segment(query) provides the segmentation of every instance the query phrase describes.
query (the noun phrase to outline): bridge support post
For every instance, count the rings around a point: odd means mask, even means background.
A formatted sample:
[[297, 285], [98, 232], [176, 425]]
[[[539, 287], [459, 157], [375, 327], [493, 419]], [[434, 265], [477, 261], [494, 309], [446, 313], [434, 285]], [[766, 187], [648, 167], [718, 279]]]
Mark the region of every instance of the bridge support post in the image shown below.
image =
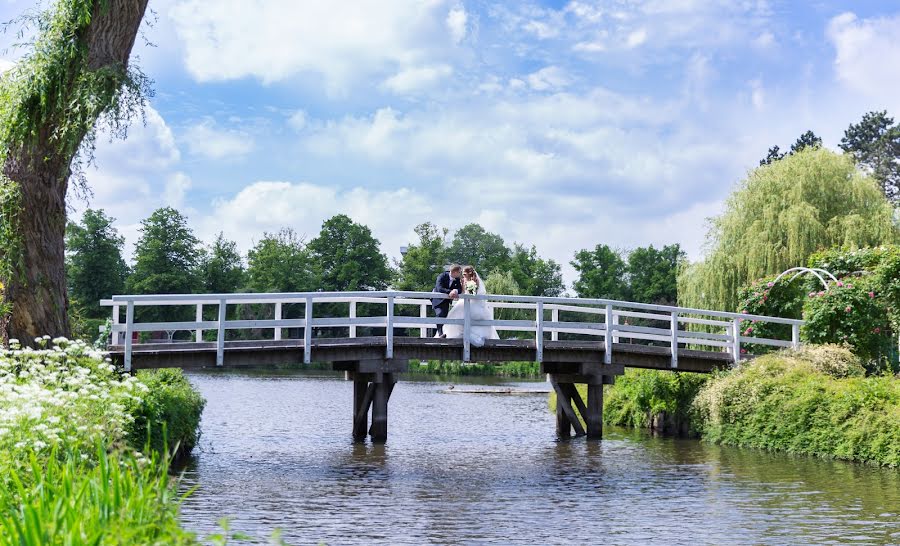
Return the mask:
[[387, 440], [388, 420], [388, 403], [397, 379], [396, 373], [406, 371], [408, 363], [402, 360], [379, 359], [372, 360], [333, 362], [333, 369], [345, 371], [348, 379], [353, 381], [353, 416], [352, 435], [355, 442], [363, 442], [368, 434], [374, 443], [383, 443]]
[[[603, 408], [603, 385], [613, 384], [616, 376], [624, 373], [624, 367], [620, 365], [608, 365], [597, 363], [542, 363], [542, 371], [548, 375], [548, 379], [553, 387], [557, 397], [556, 412], [556, 427], [558, 439], [565, 440], [571, 438], [573, 428], [576, 436], [585, 436], [590, 440], [598, 440], [602, 438], [603, 424], [602, 420]], [[576, 386], [578, 384], [586, 385], [587, 400], [583, 398]]]

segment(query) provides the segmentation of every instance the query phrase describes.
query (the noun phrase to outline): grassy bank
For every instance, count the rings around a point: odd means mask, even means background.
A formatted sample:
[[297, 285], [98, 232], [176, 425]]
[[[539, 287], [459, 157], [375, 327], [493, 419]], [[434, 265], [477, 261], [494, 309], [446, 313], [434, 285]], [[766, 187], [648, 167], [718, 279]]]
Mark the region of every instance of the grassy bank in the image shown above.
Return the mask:
[[433, 360], [420, 362], [412, 359], [409, 364], [408, 373], [418, 374], [464, 376], [489, 376], [523, 378], [541, 378], [540, 364], [535, 362], [507, 362], [495, 364], [487, 363], [465, 363], [458, 361], [443, 361]]
[[168, 473], [168, 453], [177, 445], [187, 448], [195, 443], [203, 401], [182, 375], [171, 371], [146, 373], [135, 376], [123, 375], [85, 343], [43, 339], [44, 349], [19, 348], [13, 341], [10, 348], [0, 352], [0, 544], [194, 544], [195, 538], [181, 529], [177, 519], [179, 502]]
[[795, 353], [783, 352], [761, 357], [748, 364], [714, 378], [699, 392], [692, 406], [695, 426], [705, 440], [730, 445], [759, 448], [864, 462], [894, 467], [900, 466], [900, 378], [893, 376], [865, 377], [860, 363], [846, 350], [834, 347], [811, 347]]
[[[867, 376], [858, 358], [842, 347], [827, 346], [806, 346], [798, 351], [786, 351], [765, 355], [731, 370], [714, 375], [706, 375], [630, 369], [612, 385], [607, 387], [604, 394], [604, 422], [613, 425], [656, 429], [669, 433], [698, 435], [706, 441], [742, 447], [750, 447], [862, 462], [892, 467], [900, 467], [900, 376]], [[555, 400], [551, 397], [551, 407], [555, 408]]]

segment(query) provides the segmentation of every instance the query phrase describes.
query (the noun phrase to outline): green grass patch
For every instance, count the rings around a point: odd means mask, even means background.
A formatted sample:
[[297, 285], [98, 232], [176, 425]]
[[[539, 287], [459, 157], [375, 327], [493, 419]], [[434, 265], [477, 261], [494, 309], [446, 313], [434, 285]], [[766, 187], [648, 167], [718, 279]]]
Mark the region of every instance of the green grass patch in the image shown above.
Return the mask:
[[488, 376], [526, 378], [541, 378], [540, 364], [536, 362], [506, 362], [494, 364], [490, 363], [466, 363], [459, 361], [446, 361], [432, 360], [420, 362], [415, 360], [411, 360], [408, 369], [408, 373], [417, 374], [461, 376]]

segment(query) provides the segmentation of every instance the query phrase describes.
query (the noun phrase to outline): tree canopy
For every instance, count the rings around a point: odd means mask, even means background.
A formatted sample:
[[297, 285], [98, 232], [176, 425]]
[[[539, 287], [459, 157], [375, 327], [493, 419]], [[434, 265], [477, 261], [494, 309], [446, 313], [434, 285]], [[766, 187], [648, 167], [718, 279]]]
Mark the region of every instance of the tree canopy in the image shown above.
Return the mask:
[[166, 207], [155, 210], [147, 219], [142, 221], [141, 235], [136, 245], [133, 271], [127, 282], [129, 292], [137, 294], [156, 294], [193, 293], [201, 288], [198, 273], [200, 250], [200, 243], [187, 223], [187, 218], [174, 208]]
[[538, 255], [535, 245], [528, 248], [523, 245], [515, 243], [509, 263], [509, 271], [523, 295], [554, 297], [561, 295], [565, 290], [565, 285], [562, 278], [561, 266], [551, 259], [545, 260]]
[[108, 310], [99, 306], [99, 300], [124, 292], [128, 272], [128, 268], [122, 256], [124, 240], [113, 226], [115, 219], [108, 216], [101, 210], [87, 209], [84, 213], [80, 222], [70, 222], [66, 231], [67, 258], [66, 263], [68, 287], [71, 299], [76, 303], [82, 316], [92, 318], [100, 318], [108, 315]]
[[431, 291], [434, 286], [437, 276], [443, 271], [447, 253], [446, 242], [447, 230], [430, 223], [423, 223], [415, 227], [415, 232], [418, 237], [418, 242], [409, 245], [398, 266], [397, 280], [395, 286], [396, 290], [407, 291]]
[[686, 261], [686, 254], [678, 243], [657, 249], [653, 246], [636, 248], [629, 253], [627, 260], [628, 290], [628, 299], [632, 301], [668, 305], [675, 305], [677, 301], [677, 273]]
[[238, 292], [245, 284], [245, 270], [242, 258], [235, 242], [225, 239], [224, 234], [220, 232], [211, 246], [203, 254], [200, 260], [199, 269], [200, 281], [205, 292], [213, 294]]
[[274, 234], [264, 233], [263, 237], [248, 253], [248, 288], [254, 292], [304, 292], [317, 290], [320, 285], [317, 271], [310, 253], [302, 241], [292, 229], [285, 228]]
[[789, 152], [781, 152], [780, 147], [776, 145], [769, 149], [766, 157], [759, 162], [760, 166], [767, 165], [808, 148], [817, 148], [822, 146], [823, 140], [811, 130], [807, 130], [792, 144]]
[[808, 148], [770, 164], [753, 170], [727, 200], [725, 213], [712, 220], [707, 237], [708, 253], [704, 260], [685, 269], [678, 279], [678, 297], [681, 305], [713, 309], [734, 310], [739, 286], [766, 275], [776, 274], [788, 268], [805, 264], [809, 256], [817, 250], [835, 247], [857, 248], [895, 242], [899, 232], [893, 220], [893, 209], [874, 180], [857, 170], [851, 158], [820, 148]]
[[626, 276], [627, 268], [621, 252], [603, 244], [599, 244], [592, 250], [581, 250], [575, 254], [575, 258], [571, 263], [579, 275], [578, 279], [574, 282], [573, 287], [578, 297], [623, 300], [627, 298], [628, 292]]
[[355, 223], [347, 215], [337, 215], [324, 222], [319, 235], [308, 243], [308, 249], [319, 270], [321, 289], [325, 291], [345, 291], [382, 290], [386, 289], [393, 275], [389, 267], [387, 258], [380, 250], [379, 241], [373, 237], [371, 231], [367, 226]]
[[886, 111], [866, 113], [858, 124], [850, 124], [839, 145], [843, 151], [852, 155], [858, 164], [879, 183], [885, 196], [895, 204], [900, 203], [900, 125], [894, 123], [893, 118], [889, 117]]
[[480, 225], [476, 223], [471, 223], [456, 231], [451, 244], [447, 251], [447, 259], [451, 262], [475, 266], [481, 276], [486, 277], [491, 273], [505, 269], [508, 265], [510, 257], [510, 250], [500, 235], [487, 231]]

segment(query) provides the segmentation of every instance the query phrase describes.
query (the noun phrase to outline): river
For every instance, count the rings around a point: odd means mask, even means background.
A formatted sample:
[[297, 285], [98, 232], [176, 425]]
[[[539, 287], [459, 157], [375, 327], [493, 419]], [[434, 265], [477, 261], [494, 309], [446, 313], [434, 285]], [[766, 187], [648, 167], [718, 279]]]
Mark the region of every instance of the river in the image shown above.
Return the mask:
[[[219, 518], [230, 515], [232, 528], [265, 540], [278, 528], [288, 544], [487, 544], [900, 544], [900, 471], [804, 457], [714, 446], [693, 440], [657, 438], [636, 430], [606, 429], [603, 442], [557, 442], [546, 394], [469, 394], [445, 391], [450, 382], [406, 377], [397, 384], [390, 401], [388, 445], [354, 444], [350, 439], [352, 383], [329, 373], [216, 371], [189, 375], [208, 402], [202, 420], [202, 438], [184, 472], [183, 488], [197, 487], [181, 508], [184, 524], [202, 537], [217, 531]], [[496, 384], [547, 391], [544, 382], [506, 382], [483, 378], [466, 381], [468, 388]]]

